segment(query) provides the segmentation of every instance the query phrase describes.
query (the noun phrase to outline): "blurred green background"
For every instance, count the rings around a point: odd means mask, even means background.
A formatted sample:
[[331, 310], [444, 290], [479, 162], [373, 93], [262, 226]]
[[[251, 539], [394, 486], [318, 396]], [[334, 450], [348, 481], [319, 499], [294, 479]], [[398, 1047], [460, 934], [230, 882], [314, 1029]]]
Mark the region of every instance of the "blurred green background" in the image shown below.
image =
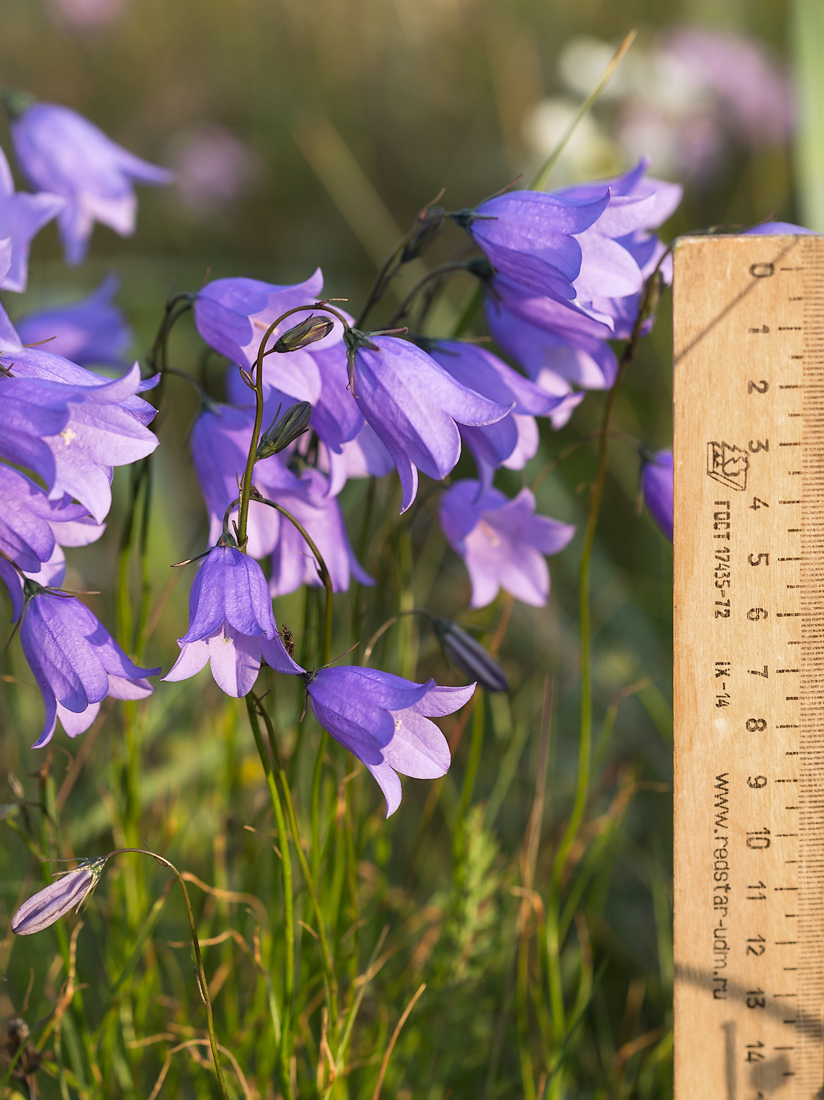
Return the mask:
[[[34, 241], [28, 293], [4, 299], [11, 316], [91, 290], [108, 269], [121, 273], [121, 300], [136, 331], [134, 355], [145, 356], [170, 291], [194, 290], [208, 277], [249, 275], [276, 283], [298, 281], [322, 265], [327, 294], [347, 297], [355, 313], [379, 264], [421, 206], [443, 189], [450, 209], [471, 205], [540, 165], [617, 44], [634, 27], [639, 35], [609, 89], [563, 155], [550, 187], [625, 170], [648, 148], [652, 173], [684, 183], [685, 199], [665, 236], [716, 225], [745, 226], [772, 217], [813, 222], [821, 203], [810, 136], [818, 116], [814, 50], [817, 3], [776, 0], [624, 0], [139, 0], [3, 0], [0, 66], [4, 82], [77, 109], [132, 152], [178, 170], [177, 186], [140, 190], [138, 231], [129, 241], [97, 227], [88, 264], [73, 272], [63, 266], [53, 225]], [[596, 732], [604, 720], [587, 826], [575, 857], [588, 890], [584, 906], [596, 962], [607, 960], [575, 1058], [584, 1096], [665, 1096], [670, 1002], [671, 548], [637, 507], [638, 456], [617, 439], [596, 550], [593, 580], [596, 670]], [[547, 808], [535, 888], [547, 880], [555, 841], [569, 812], [577, 746], [576, 576], [581, 536], [552, 563], [553, 596], [546, 612], [517, 605], [500, 655], [513, 683], [514, 717], [495, 701], [476, 790], [481, 816], [473, 820], [476, 923], [457, 947], [458, 971], [442, 959], [427, 978], [453, 998], [443, 1018], [435, 995], [418, 1010], [432, 1030], [416, 1069], [421, 1037], [397, 1052], [397, 1096], [441, 1096], [433, 1081], [464, 1095], [518, 1095], [518, 1073], [495, 1016], [508, 996], [510, 950], [505, 929], [516, 921], [519, 852], [534, 794], [544, 682], [549, 671], [556, 680]], [[209, 881], [273, 892], [269, 857], [242, 829], [267, 810], [248, 732], [205, 675], [193, 683], [160, 687], [140, 728], [142, 825], [148, 840]], [[168, 669], [186, 618], [188, 583], [167, 565], [199, 551], [206, 527], [184, 443], [197, 403], [187, 386], [171, 382], [162, 420], [151, 562], [154, 590], [165, 604], [146, 657]], [[361, 854], [376, 876], [367, 916], [379, 930], [387, 912], [407, 921], [441, 890], [449, 859], [448, 815], [428, 827], [424, 785], [406, 784], [402, 811], [386, 826], [367, 778], [358, 798], [369, 821]], [[66, 781], [63, 850], [92, 855], [123, 839], [120, 746], [109, 728], [72, 745], [59, 732], [53, 746], [58, 785]], [[366, 625], [373, 629], [406, 598], [467, 622], [494, 628], [501, 607], [466, 616], [468, 585], [462, 565], [431, 532], [425, 504], [407, 531], [416, 564], [410, 593], [396, 593], [394, 567], [406, 544], [372, 548], [369, 562], [390, 595], [370, 606]], [[651, 447], [671, 445], [670, 309], [667, 301], [621, 393], [615, 425]], [[744, 37], [765, 65], [730, 70], [727, 98], [697, 86], [671, 42], [679, 27]], [[42, 757], [29, 752], [41, 711], [35, 693], [3, 688], [0, 705], [4, 742], [0, 767], [34, 799]], [[70, 584], [103, 590], [93, 608], [112, 627], [114, 556], [129, 476], [121, 471], [107, 540], [70, 555]], [[593, 445], [579, 447], [545, 478], [538, 493], [540, 510], [581, 526], [595, 458]], [[410, 626], [375, 654], [382, 667], [410, 675], [450, 675], [433, 647]], [[567, 429], [545, 439], [528, 476], [598, 426], [603, 396], [589, 395]], [[30, 969], [43, 969], [35, 944], [14, 944], [6, 933], [0, 959], [9, 963], [7, 1010], [20, 1009]], [[4, 883], [0, 925], [4, 930], [30, 856], [13, 838], [0, 858]], [[381, 994], [403, 1006], [430, 957], [408, 948]], [[809, 104], [793, 121], [780, 110], [792, 98], [793, 42], [807, 51], [800, 86]], [[172, 366], [198, 372], [201, 350], [185, 328], [173, 338]], [[87, 918], [98, 933], [129, 921], [100, 899]], [[756, 119], [748, 130], [730, 107], [736, 87], [751, 97]], [[458, 282], [438, 315], [445, 323], [460, 310], [470, 288]], [[303, 596], [279, 602], [278, 621], [300, 625]], [[13, 648], [2, 656], [4, 676], [31, 681]], [[356, 538], [363, 487], [353, 486], [347, 505]], [[452, 807], [466, 766], [466, 741], [456, 753]], [[492, 1089], [486, 1057], [490, 1049], [504, 1087]], [[107, 950], [85, 944], [89, 972]], [[140, 888], [126, 876], [124, 889], [139, 910]], [[500, 486], [516, 492], [522, 477], [504, 472]], [[292, 723], [300, 700], [278, 701]], [[182, 961], [177, 994], [190, 979]], [[352, 643], [341, 626], [338, 653]], [[223, 1026], [242, 1026], [227, 1008]]]

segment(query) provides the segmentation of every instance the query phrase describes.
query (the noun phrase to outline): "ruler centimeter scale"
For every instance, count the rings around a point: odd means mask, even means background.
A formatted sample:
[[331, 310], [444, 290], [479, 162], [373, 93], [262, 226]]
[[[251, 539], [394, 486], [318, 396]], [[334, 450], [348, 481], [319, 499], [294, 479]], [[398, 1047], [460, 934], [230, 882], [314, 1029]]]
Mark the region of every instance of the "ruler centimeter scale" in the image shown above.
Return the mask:
[[818, 236], [685, 237], [676, 245], [674, 287], [675, 654], [674, 659], [675, 825], [675, 1100], [822, 1100], [824, 1096], [824, 237]]

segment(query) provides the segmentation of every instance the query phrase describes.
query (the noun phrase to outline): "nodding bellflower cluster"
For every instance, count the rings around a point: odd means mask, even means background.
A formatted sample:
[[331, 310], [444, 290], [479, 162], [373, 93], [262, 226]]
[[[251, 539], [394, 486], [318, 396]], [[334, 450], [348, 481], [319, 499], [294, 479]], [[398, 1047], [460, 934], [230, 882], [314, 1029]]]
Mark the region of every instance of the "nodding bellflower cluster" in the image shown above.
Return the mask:
[[[484, 607], [503, 590], [527, 604], [542, 606], [550, 595], [547, 556], [560, 552], [575, 534], [571, 525], [538, 513], [536, 497], [526, 486], [510, 497], [494, 484], [500, 470], [521, 471], [538, 451], [541, 431], [564, 426], [588, 390], [610, 387], [618, 367], [611, 341], [638, 333], [642, 295], [651, 276], [670, 277], [664, 247], [655, 232], [679, 202], [680, 188], [650, 177], [645, 160], [621, 177], [558, 191], [513, 190], [454, 213], [427, 207], [382, 272], [358, 321], [326, 299], [320, 267], [298, 284], [271, 284], [247, 277], [214, 279], [184, 298], [203, 342], [226, 361], [220, 391], [205, 393], [190, 438], [192, 460], [209, 518], [209, 545], [192, 580], [189, 629], [179, 637], [180, 655], [163, 680], [184, 681], [209, 665], [216, 684], [230, 697], [249, 695], [264, 663], [277, 673], [301, 677], [313, 713], [328, 733], [358, 757], [377, 780], [391, 814], [401, 801], [399, 774], [428, 779], [443, 775], [451, 762], [445, 737], [432, 721], [467, 704], [475, 687], [416, 683], [377, 669], [348, 666], [303, 670], [278, 629], [271, 601], [307, 585], [338, 592], [375, 583], [348, 538], [341, 495], [350, 480], [398, 475], [397, 510], [407, 512], [421, 493], [420, 474], [438, 483], [451, 476], [465, 450], [475, 468], [442, 489], [437, 514], [447, 543], [464, 562], [471, 585], [470, 607]], [[137, 667], [82, 601], [58, 589], [65, 576], [64, 549], [98, 539], [110, 508], [113, 469], [146, 458], [158, 444], [149, 427], [156, 409], [140, 395], [157, 381], [124, 362], [130, 331], [113, 300], [118, 284], [111, 277], [86, 299], [38, 313], [24, 313], [15, 328], [0, 309], [0, 575], [8, 587], [23, 649], [45, 702], [46, 720], [36, 745], [48, 743], [58, 720], [71, 737], [88, 729], [106, 695], [133, 700], [152, 692], [148, 678], [161, 670]], [[133, 183], [169, 183], [170, 174], [122, 149], [74, 111], [5, 92], [16, 159], [36, 194], [18, 193], [0, 153], [0, 289], [24, 291], [30, 240], [41, 226], [56, 218], [68, 264], [82, 262], [97, 220], [124, 236], [133, 232], [137, 207]], [[425, 329], [432, 297], [413, 293], [384, 329], [365, 325], [403, 265], [418, 256], [451, 223], [466, 233], [475, 256], [448, 265], [475, 278], [492, 346]], [[490, 690], [506, 690], [507, 678], [476, 642], [451, 621], [426, 613], [453, 661]], [[661, 523], [660, 455], [644, 468], [644, 486], [653, 513]], [[116, 378], [91, 372], [89, 364], [121, 371]]]

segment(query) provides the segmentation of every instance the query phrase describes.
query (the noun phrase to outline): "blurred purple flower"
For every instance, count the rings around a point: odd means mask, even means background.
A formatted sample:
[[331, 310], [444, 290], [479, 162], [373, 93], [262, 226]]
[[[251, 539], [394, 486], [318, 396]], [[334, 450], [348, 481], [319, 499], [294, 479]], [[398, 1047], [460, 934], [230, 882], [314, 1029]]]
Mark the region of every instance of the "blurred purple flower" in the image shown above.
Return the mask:
[[26, 314], [15, 321], [21, 344], [27, 345], [42, 344], [42, 350], [61, 356], [81, 366], [89, 364], [124, 367], [124, 354], [133, 337], [123, 312], [113, 301], [119, 287], [119, 280], [110, 274], [101, 284], [99, 288], [86, 298], [70, 304]]
[[236, 698], [244, 696], [251, 690], [258, 676], [262, 659], [276, 671], [291, 674], [303, 672], [286, 651], [277, 630], [266, 579], [258, 563], [235, 547], [219, 545], [212, 548], [200, 566], [191, 588], [189, 630], [179, 641], [181, 652], [173, 668], [162, 678], [167, 681], [179, 681], [192, 677], [209, 661], [214, 680], [226, 694]]
[[743, 235], [778, 235], [787, 234], [792, 235], [796, 234], [807, 235], [814, 234], [814, 231], [798, 225], [791, 223], [776, 221], [770, 221], [747, 229], [743, 231]]
[[398, 773], [416, 778], [437, 778], [446, 774], [450, 764], [450, 752], [443, 732], [428, 718], [449, 715], [469, 701], [475, 691], [475, 683], [464, 687], [440, 687], [432, 679], [425, 684], [417, 684], [394, 675], [369, 668], [342, 666], [321, 669], [304, 677], [313, 712], [321, 726], [347, 749], [360, 759], [376, 780], [384, 793], [388, 817], [399, 807], [403, 795]]
[[58, 214], [65, 205], [65, 200], [58, 195], [45, 193], [31, 194], [15, 191], [12, 175], [4, 152], [0, 148], [0, 239], [10, 238], [11, 244], [8, 269], [0, 275], [0, 288], [17, 292], [26, 291], [30, 242], [37, 232]]
[[609, 202], [609, 194], [605, 185], [597, 198], [579, 202], [576, 198], [531, 191], [508, 192], [481, 203], [475, 210], [460, 212], [453, 216], [482, 250], [498, 275], [537, 295], [546, 295], [563, 300], [572, 300], [577, 296], [572, 284], [581, 271], [582, 251], [576, 237], [592, 225], [602, 214]]
[[669, 450], [662, 450], [645, 457], [642, 467], [642, 489], [645, 502], [654, 521], [671, 543], [673, 539], [673, 452]]
[[177, 136], [177, 144], [171, 158], [175, 171], [178, 192], [185, 207], [196, 216], [208, 215], [247, 195], [262, 175], [263, 165], [260, 156], [230, 130], [217, 124], [207, 124], [193, 127]]
[[171, 173], [137, 157], [118, 145], [77, 112], [60, 105], [35, 102], [21, 111], [11, 122], [11, 134], [17, 158], [24, 173], [36, 188], [62, 197], [67, 201], [57, 218], [67, 264], [77, 265], [84, 260], [95, 221], [105, 224], [124, 237], [134, 232], [137, 204], [132, 181], [148, 184], [166, 184], [172, 181]]
[[716, 174], [737, 144], [756, 149], [787, 143], [794, 129], [796, 109], [789, 74], [762, 43], [733, 32], [683, 27], [668, 32], [653, 45], [636, 77], [636, 89], [623, 100], [617, 123], [618, 144], [631, 155], [649, 154], [660, 171], [698, 182], [707, 182]]
[[363, 414], [393, 459], [403, 487], [402, 512], [409, 508], [417, 493], [418, 469], [437, 480], [444, 478], [455, 466], [460, 454], [460, 436], [457, 424], [475, 426], [495, 423], [508, 414], [509, 408], [486, 398], [458, 382], [429, 355], [408, 341], [389, 336], [361, 334], [349, 329], [354, 345], [354, 393]]
[[[99, 376], [56, 355], [36, 349], [23, 348], [17, 351], [0, 353], [0, 368], [13, 370], [14, 378], [0, 377], [0, 427], [4, 418], [3, 400], [4, 392], [14, 398], [13, 387], [27, 386], [26, 393], [34, 408], [46, 406], [46, 415], [30, 411], [38, 438], [29, 440], [29, 457], [22, 459], [6, 453], [6, 457], [31, 469], [42, 477], [50, 489], [49, 499], [58, 500], [66, 493], [85, 505], [98, 523], [102, 521], [111, 506], [111, 482], [114, 467], [131, 463], [151, 453], [157, 446], [158, 438], [145, 427], [155, 416], [156, 409], [135, 395], [146, 387], [137, 364], [120, 378], [113, 381], [101, 381]], [[54, 409], [61, 399], [68, 415], [58, 416]], [[19, 432], [26, 430], [23, 420], [12, 426]], [[0, 454], [4, 451], [4, 440], [0, 440]]]
[[714, 98], [730, 132], [757, 147], [773, 145], [789, 139], [793, 129], [796, 112], [791, 80], [788, 74], [770, 54], [763, 43], [734, 32], [684, 27], [670, 32], [661, 45], [664, 65], [678, 66], [696, 97], [706, 92]]
[[58, 873], [57, 879], [30, 897], [13, 915], [11, 924], [12, 932], [18, 935], [29, 935], [47, 928], [74, 909], [79, 910], [95, 887], [108, 857], [99, 857], [82, 861], [74, 870]]
[[501, 587], [519, 600], [534, 606], [545, 605], [549, 593], [549, 572], [544, 555], [559, 553], [574, 535], [574, 526], [535, 514], [535, 498], [529, 489], [523, 489], [512, 501], [495, 488], [484, 491], [477, 480], [456, 481], [443, 495], [440, 506], [441, 527], [454, 550], [464, 559], [472, 585], [471, 608], [484, 607], [494, 600]]
[[160, 669], [141, 669], [130, 660], [91, 611], [76, 598], [52, 593], [27, 580], [27, 597], [20, 630], [22, 647], [44, 699], [47, 714], [43, 730], [33, 747], [41, 747], [51, 740], [58, 717], [67, 735], [74, 737], [88, 729], [97, 715], [101, 701], [108, 695], [121, 699], [141, 699], [154, 690], [145, 677], [159, 673]]
[[128, 0], [51, 0], [51, 6], [57, 18], [81, 30], [95, 30], [115, 23], [126, 8]]

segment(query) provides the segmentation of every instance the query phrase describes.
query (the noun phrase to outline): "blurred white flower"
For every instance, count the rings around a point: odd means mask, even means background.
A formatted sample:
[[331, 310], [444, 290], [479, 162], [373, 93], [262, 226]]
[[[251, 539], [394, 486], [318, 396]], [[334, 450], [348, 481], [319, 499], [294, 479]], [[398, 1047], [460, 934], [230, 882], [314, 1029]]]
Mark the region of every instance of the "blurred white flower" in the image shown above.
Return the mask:
[[[593, 178], [613, 173], [621, 167], [621, 153], [591, 112], [582, 119], [577, 127], [553, 173], [552, 182], [553, 187], [584, 178]], [[528, 148], [533, 155], [535, 169], [554, 152], [576, 114], [579, 104], [567, 98], [553, 97], [540, 102], [528, 112], [523, 121], [523, 135]]]

